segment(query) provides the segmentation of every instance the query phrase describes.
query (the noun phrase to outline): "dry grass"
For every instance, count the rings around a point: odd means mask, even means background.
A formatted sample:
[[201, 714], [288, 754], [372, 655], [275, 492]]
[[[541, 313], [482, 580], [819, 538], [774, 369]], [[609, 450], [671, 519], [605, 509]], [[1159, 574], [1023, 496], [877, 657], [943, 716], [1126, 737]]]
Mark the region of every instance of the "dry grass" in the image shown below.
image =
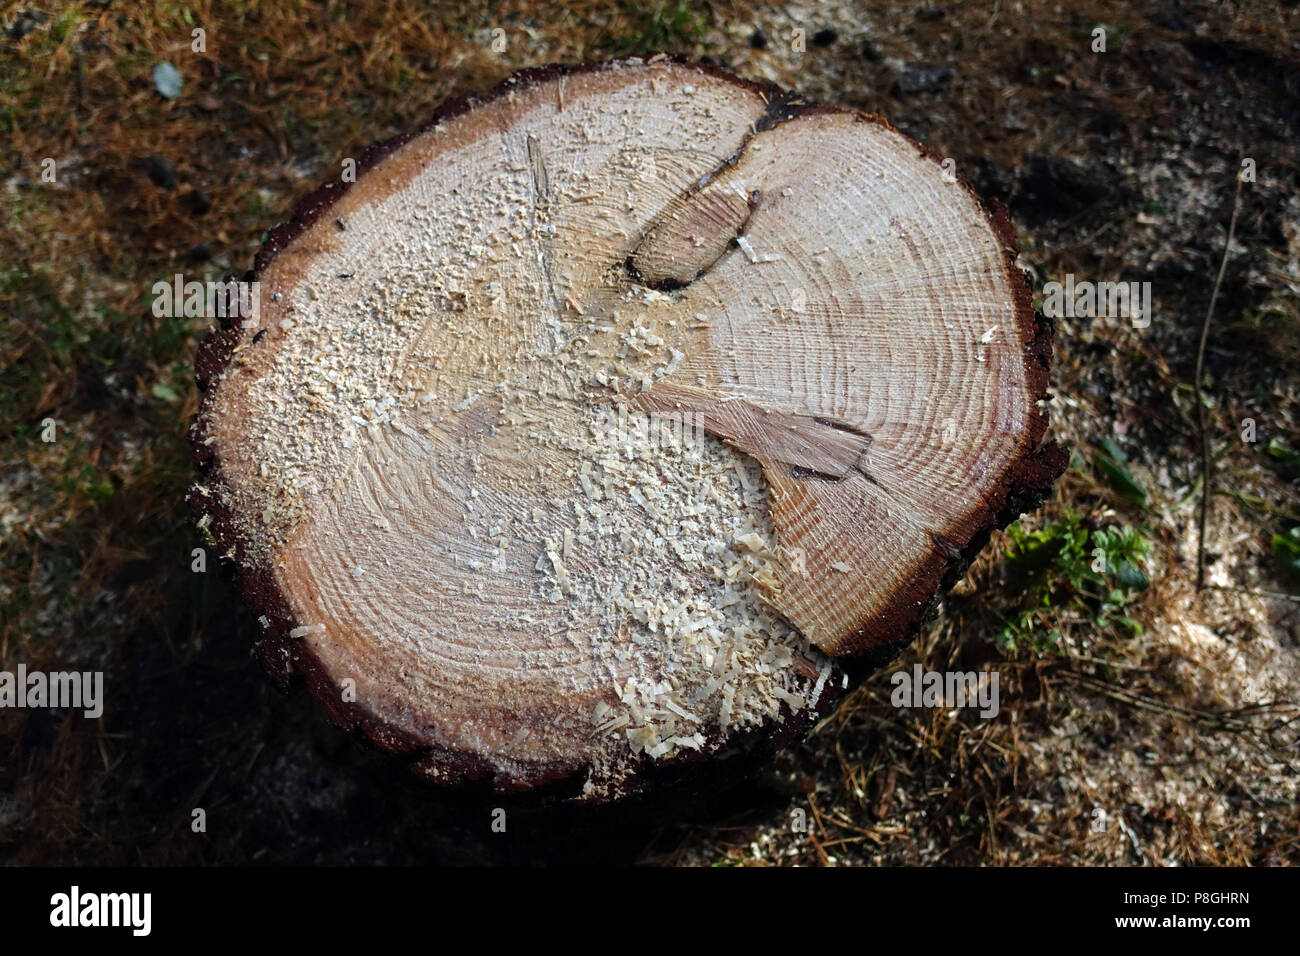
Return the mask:
[[[318, 4], [0, 4], [0, 657], [3, 666], [104, 668], [110, 704], [101, 722], [42, 712], [0, 711], [0, 859], [38, 863], [601, 859], [709, 863], [1293, 863], [1300, 859], [1296, 735], [1300, 606], [1269, 550], [1270, 535], [1300, 522], [1294, 479], [1262, 450], [1273, 436], [1300, 448], [1300, 263], [1296, 12], [1269, 4], [1132, 6], [1003, 2], [923, 21], [904, 6], [697, 4]], [[1053, 426], [1081, 455], [1033, 527], [1075, 510], [1093, 525], [1140, 526], [1153, 543], [1151, 586], [1128, 612], [1146, 628], [1139, 636], [1060, 611], [1057, 651], [1006, 655], [992, 638], [1014, 604], [999, 536], [902, 663], [941, 669], [995, 666], [1002, 675], [1002, 714], [987, 722], [964, 712], [895, 710], [886, 673], [873, 678], [807, 741], [706, 807], [679, 801], [580, 819], [523, 810], [509, 847], [490, 835], [479, 802], [421, 792], [327, 726], [309, 701], [272, 694], [249, 656], [254, 631], [218, 574], [191, 574], [186, 427], [196, 405], [189, 369], [199, 324], [151, 316], [149, 287], [178, 271], [200, 279], [248, 267], [263, 231], [287, 215], [298, 197], [371, 142], [418, 125], [452, 89], [488, 87], [517, 67], [653, 49], [717, 58], [742, 74], [796, 88], [820, 100], [872, 110], [957, 161], [959, 171], [1011, 204], [1028, 265], [1042, 277], [1152, 280], [1156, 317], [1148, 331], [1066, 319], [1059, 326]], [[1207, 354], [1215, 482], [1209, 591], [1195, 592], [1195, 338], [1223, 245], [1235, 171], [1242, 155], [1256, 159]], [[1149, 495], [1144, 508], [1125, 500], [1094, 466], [1102, 438], [1119, 443]], [[954, 78], [934, 92], [903, 94], [894, 83], [900, 63], [954, 66]], [[149, 74], [164, 59], [185, 76], [180, 99], [163, 100]], [[1090, 53], [1090, 29], [1110, 26], [1108, 53]], [[193, 806], [209, 810], [209, 833], [189, 831]], [[1243, 418], [1256, 419], [1260, 442], [1238, 439]], [[39, 441], [45, 418], [58, 420], [58, 441]], [[206, 29], [206, 53], [191, 52], [191, 29]], [[41, 182], [43, 159], [56, 161], [57, 183]], [[795, 809], [807, 814], [808, 833], [791, 830]], [[795, 28], [809, 39], [803, 54], [790, 47]]]

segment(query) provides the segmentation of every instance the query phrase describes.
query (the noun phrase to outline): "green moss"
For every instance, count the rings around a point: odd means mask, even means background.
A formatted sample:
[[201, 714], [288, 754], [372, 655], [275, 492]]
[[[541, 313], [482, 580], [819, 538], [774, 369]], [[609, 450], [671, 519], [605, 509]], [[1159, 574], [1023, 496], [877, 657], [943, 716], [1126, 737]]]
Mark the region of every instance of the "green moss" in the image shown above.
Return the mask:
[[640, 5], [624, 4], [619, 9], [636, 24], [635, 30], [616, 39], [612, 44], [612, 50], [622, 54], [688, 50], [698, 42], [706, 26], [706, 21], [690, 4], [679, 0], [673, 3], [659, 3], [649, 8]]

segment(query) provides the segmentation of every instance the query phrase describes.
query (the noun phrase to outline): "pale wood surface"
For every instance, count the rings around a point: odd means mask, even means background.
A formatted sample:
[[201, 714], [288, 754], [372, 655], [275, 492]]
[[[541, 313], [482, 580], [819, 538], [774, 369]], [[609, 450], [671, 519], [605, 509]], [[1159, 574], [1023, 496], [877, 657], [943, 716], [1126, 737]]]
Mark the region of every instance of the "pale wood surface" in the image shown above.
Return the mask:
[[[775, 122], [761, 91], [684, 65], [632, 63], [530, 82], [417, 136], [371, 169], [261, 272], [262, 338], [250, 328], [205, 401], [200, 428], [221, 466], [207, 494], [230, 518], [228, 538], [243, 564], [269, 573], [296, 622], [294, 634], [337, 690], [355, 681], [356, 707], [440, 754], [472, 756], [507, 786], [585, 770], [587, 795], [616, 796], [644, 764], [716, 748], [736, 734], [807, 710], [840, 678], [831, 657], [867, 647], [929, 596], [945, 563], [990, 523], [1008, 489], [1008, 470], [1041, 435], [1041, 383], [1029, 354], [1036, 332], [998, 231], [971, 191], [888, 126], [848, 112], [813, 110]], [[680, 416], [704, 432], [629, 428], [649, 412]], [[430, 775], [456, 776], [434, 758]]]

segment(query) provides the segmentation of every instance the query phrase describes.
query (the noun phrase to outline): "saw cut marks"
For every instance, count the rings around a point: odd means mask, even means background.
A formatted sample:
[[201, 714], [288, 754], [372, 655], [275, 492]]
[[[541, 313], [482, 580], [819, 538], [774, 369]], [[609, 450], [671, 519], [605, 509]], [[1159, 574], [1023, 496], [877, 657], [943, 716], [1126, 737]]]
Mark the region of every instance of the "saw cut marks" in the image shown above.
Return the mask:
[[713, 70], [666, 61], [630, 60], [582, 70], [524, 74], [484, 101], [461, 102], [426, 130], [381, 154], [349, 190], [332, 193], [272, 242], [259, 260], [262, 328], [221, 331], [205, 347], [206, 391], [195, 434], [209, 473], [194, 497], [218, 539], [245, 570], [273, 668], [301, 670], [334, 717], [413, 757], [430, 778], [489, 777], [503, 790], [572, 779], [581, 798], [607, 800], [634, 789], [648, 771], [811, 722], [844, 687], [835, 656], [881, 652], [907, 640], [948, 567], [997, 522], [1011, 495], [1048, 488], [1061, 462], [1039, 447], [1050, 343], [1033, 320], [1007, 225], [918, 146], [876, 119], [806, 106]]

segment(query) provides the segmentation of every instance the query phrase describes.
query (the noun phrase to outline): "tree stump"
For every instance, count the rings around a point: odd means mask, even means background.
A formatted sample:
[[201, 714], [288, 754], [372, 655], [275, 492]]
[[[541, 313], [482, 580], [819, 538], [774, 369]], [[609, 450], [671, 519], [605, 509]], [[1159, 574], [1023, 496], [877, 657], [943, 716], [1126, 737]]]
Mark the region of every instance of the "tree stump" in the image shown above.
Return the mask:
[[368, 150], [355, 183], [325, 186], [269, 237], [255, 264], [260, 316], [211, 333], [196, 360], [203, 398], [193, 435], [203, 478], [190, 494], [201, 523], [240, 570], [246, 597], [264, 631], [262, 658], [279, 679], [300, 672], [334, 720], [406, 755], [430, 779], [489, 779], [501, 791], [559, 782], [576, 799], [611, 800], [681, 762], [734, 752], [762, 738], [790, 737], [830, 705], [848, 683], [844, 661], [885, 662], [910, 640], [937, 592], [957, 579], [993, 529], [1039, 502], [1066, 463], [1061, 448], [1043, 444], [1051, 332], [1035, 319], [1006, 212], [985, 204], [933, 154], [876, 117], [819, 106], [707, 67], [658, 58], [517, 73], [488, 96], [449, 102], [423, 131]]

